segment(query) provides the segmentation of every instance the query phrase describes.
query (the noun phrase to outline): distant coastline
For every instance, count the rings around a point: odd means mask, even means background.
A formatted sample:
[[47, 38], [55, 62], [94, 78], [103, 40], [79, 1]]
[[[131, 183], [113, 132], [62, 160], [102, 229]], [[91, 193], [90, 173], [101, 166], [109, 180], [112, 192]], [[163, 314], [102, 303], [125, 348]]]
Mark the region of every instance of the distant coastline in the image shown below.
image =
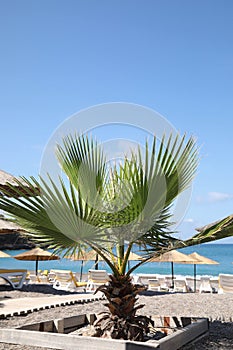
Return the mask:
[[35, 247], [35, 243], [31, 241], [27, 238], [21, 234], [16, 232], [11, 232], [13, 233], [0, 234], [0, 250], [12, 250], [27, 249], [31, 249]]

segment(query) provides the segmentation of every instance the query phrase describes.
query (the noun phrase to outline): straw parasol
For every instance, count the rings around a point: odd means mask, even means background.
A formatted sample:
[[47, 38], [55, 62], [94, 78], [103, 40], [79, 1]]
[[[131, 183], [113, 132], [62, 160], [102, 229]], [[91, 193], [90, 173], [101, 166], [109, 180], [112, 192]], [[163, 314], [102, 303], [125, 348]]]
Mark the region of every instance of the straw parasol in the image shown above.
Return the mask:
[[3, 234], [15, 232], [26, 232], [21, 227], [14, 223], [8, 220], [0, 218], [0, 234]]
[[203, 256], [195, 252], [193, 253], [188, 255], [189, 257], [193, 259], [194, 269], [194, 292], [196, 292], [196, 265], [199, 264], [208, 264], [215, 265], [220, 263], [218, 262]]
[[173, 264], [176, 263], [182, 264], [185, 263], [189, 263], [189, 264], [193, 263], [193, 259], [187, 255], [180, 252], [176, 250], [172, 250], [167, 252], [166, 252], [157, 257], [151, 259], [149, 262], [171, 262], [172, 276], [172, 287], [174, 287], [174, 268]]
[[133, 252], [130, 252], [128, 259], [128, 269], [130, 269], [130, 261], [137, 261], [142, 260], [142, 257], [139, 255]]
[[[87, 251], [83, 251], [73, 254], [64, 256], [67, 258], [71, 260], [78, 261], [87, 261], [96, 260], [96, 256], [97, 254], [94, 250], [91, 250]], [[97, 259], [100, 260], [104, 260], [101, 257]]]
[[2, 251], [0, 251], [0, 258], [11, 258], [12, 256]]
[[36, 276], [38, 272], [38, 261], [39, 261], [57, 260], [61, 258], [60, 257], [42, 249], [38, 247], [24, 253], [19, 254], [13, 257], [18, 260], [32, 261], [36, 261]]
[[142, 257], [139, 255], [133, 252], [130, 252], [128, 260], [131, 261], [135, 261], [142, 260]]
[[39, 189], [35, 188], [29, 192], [29, 186], [25, 181], [20, 178], [17, 178], [10, 174], [2, 170], [0, 170], [0, 195], [5, 196], [14, 196], [18, 197], [17, 190], [23, 191], [25, 195], [32, 195], [34, 196], [38, 194], [38, 190]]
[[80, 281], [82, 280], [83, 268], [83, 262], [86, 261], [95, 261], [95, 265], [97, 268], [98, 261], [103, 261], [103, 258], [99, 256], [98, 255], [94, 250], [89, 250], [91, 251], [82, 251], [74, 254], [68, 255], [65, 256], [65, 258], [75, 261], [81, 261], [80, 279]]
[[[104, 259], [93, 250], [89, 250], [91, 251], [82, 251], [78, 253], [69, 255], [66, 255], [65, 258], [76, 261], [81, 261], [80, 280], [81, 282], [83, 270], [83, 262], [86, 261], [95, 261], [95, 267], [98, 263], [98, 261], [104, 261]], [[141, 260], [141, 256], [138, 255], [132, 252], [130, 252], [129, 256], [128, 261], [134, 261]]]

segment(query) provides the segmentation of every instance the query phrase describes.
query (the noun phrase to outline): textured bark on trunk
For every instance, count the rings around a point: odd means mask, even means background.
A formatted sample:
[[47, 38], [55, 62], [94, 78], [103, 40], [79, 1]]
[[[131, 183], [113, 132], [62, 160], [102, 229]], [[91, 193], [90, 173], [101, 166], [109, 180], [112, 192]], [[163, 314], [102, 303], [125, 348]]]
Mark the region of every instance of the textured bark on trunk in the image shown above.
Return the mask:
[[120, 339], [142, 341], [144, 340], [144, 336], [149, 332], [149, 326], [153, 323], [150, 318], [140, 315], [136, 315], [137, 311], [145, 305], [135, 305], [138, 299], [137, 294], [145, 289], [144, 286], [132, 284], [130, 276], [123, 275], [121, 276], [110, 276], [110, 284], [99, 287], [98, 290], [104, 293], [108, 301], [106, 305], [110, 311], [106, 312], [103, 312], [94, 324], [96, 331], [96, 336], [105, 337], [116, 339]]

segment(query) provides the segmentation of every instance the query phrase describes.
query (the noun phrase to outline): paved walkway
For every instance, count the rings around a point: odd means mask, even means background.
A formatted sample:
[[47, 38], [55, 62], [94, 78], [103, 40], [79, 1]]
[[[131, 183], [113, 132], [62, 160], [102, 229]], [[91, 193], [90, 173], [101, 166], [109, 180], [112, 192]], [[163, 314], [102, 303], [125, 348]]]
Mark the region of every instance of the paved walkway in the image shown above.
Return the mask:
[[103, 299], [102, 293], [96, 293], [95, 295], [91, 294], [84, 293], [83, 294], [61, 295], [55, 296], [39, 297], [27, 298], [9, 299], [5, 299], [0, 301], [0, 318], [4, 318], [16, 315], [24, 315], [31, 312], [61, 306], [74, 304], [79, 303], [85, 303], [99, 300]]

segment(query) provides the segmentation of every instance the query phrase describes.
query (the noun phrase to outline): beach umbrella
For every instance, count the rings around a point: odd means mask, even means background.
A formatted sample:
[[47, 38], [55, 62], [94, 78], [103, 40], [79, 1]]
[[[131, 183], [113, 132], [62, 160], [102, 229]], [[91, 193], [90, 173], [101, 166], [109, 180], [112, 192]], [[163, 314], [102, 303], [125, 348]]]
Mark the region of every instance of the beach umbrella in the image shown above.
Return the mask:
[[39, 261], [57, 260], [61, 258], [60, 257], [38, 247], [28, 251], [14, 256], [15, 259], [19, 260], [32, 261], [36, 261], [36, 276], [38, 272], [38, 261]]
[[193, 259], [194, 271], [194, 292], [196, 292], [196, 265], [199, 264], [208, 264], [215, 265], [220, 263], [218, 262], [213, 260], [199, 254], [195, 252], [193, 253], [188, 255], [189, 257]]
[[2, 251], [0, 251], [0, 258], [11, 258], [12, 256]]
[[[65, 256], [65, 258], [76, 261], [81, 261], [80, 280], [81, 282], [83, 270], [83, 262], [86, 261], [95, 261], [95, 267], [97, 263], [98, 265], [98, 261], [104, 261], [104, 259], [93, 250], [89, 250], [91, 251], [83, 251], [78, 253]], [[138, 255], [132, 252], [130, 252], [129, 256], [128, 261], [134, 261], [141, 260], [141, 256]]]
[[17, 190], [21, 191], [26, 195], [34, 196], [38, 194], [38, 189], [35, 187], [33, 190], [29, 188], [29, 186], [23, 179], [14, 177], [14, 176], [2, 170], [0, 170], [0, 196], [9, 196], [18, 197]]
[[2, 251], [0, 251], [0, 258], [11, 258], [12, 256]]
[[65, 258], [75, 261], [81, 261], [80, 279], [80, 281], [82, 280], [83, 268], [83, 262], [86, 261], [95, 261], [95, 268], [98, 269], [98, 261], [103, 261], [102, 257], [98, 256], [98, 255], [95, 250], [91, 250], [89, 251], [82, 251], [74, 254], [68, 255], [65, 256]]
[[130, 261], [137, 261], [142, 260], [142, 257], [139, 255], [133, 252], [130, 252], [128, 259], [128, 269], [130, 269]]
[[26, 232], [20, 226], [10, 221], [5, 219], [6, 218], [0, 218], [0, 234], [6, 234], [14, 232]]
[[133, 252], [130, 252], [128, 260], [131, 261], [143, 260], [141, 259], [143, 258], [139, 255]]
[[172, 287], [174, 287], [174, 265], [172, 264], [177, 263], [181, 264], [186, 263], [193, 263], [193, 259], [191, 258], [187, 255], [180, 252], [176, 250], [171, 250], [149, 260], [149, 262], [171, 262], [172, 278]]
[[12, 256], [2, 251], [0, 251], [0, 258], [11, 258]]

